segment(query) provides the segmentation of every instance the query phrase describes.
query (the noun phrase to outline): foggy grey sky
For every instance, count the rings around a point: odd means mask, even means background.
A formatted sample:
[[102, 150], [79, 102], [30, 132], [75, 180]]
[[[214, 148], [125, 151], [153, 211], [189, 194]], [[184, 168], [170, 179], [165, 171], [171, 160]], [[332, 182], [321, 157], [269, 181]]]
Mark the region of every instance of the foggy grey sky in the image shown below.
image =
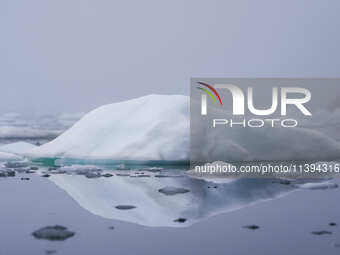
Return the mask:
[[340, 1], [284, 0], [280, 1], [270, 0], [255, 1], [179, 0], [164, 1], [158, 0], [128, 1], [97, 0], [0, 0], [0, 83], [1, 89], [0, 112], [49, 113], [88, 111], [101, 105], [153, 93], [172, 94], [189, 94], [190, 77], [319, 77], [339, 77], [340, 63], [340, 36], [338, 31], [340, 26]]

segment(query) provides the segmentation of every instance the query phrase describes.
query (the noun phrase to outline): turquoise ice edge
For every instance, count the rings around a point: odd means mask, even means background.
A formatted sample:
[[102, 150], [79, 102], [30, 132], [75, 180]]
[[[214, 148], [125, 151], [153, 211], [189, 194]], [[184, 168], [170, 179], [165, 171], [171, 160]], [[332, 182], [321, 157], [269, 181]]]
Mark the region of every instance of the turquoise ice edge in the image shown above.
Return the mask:
[[63, 165], [71, 165], [75, 164], [82, 165], [98, 165], [102, 166], [106, 168], [115, 168], [123, 164], [125, 166], [130, 168], [151, 167], [173, 168], [180, 169], [189, 169], [190, 164], [190, 160], [178, 160], [174, 161], [162, 160], [148, 160], [144, 161], [136, 160], [121, 160], [99, 159], [88, 159], [66, 158], [62, 158], [54, 157], [50, 158], [44, 157], [38, 158], [31, 158], [31, 161], [40, 165], [48, 167], [53, 167]]

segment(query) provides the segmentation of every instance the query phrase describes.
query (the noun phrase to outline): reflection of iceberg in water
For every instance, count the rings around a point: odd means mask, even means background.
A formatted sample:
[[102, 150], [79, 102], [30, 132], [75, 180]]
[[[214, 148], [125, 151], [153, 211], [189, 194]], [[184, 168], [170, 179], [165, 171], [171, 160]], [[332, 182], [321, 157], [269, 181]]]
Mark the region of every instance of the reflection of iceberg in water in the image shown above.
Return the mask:
[[[216, 184], [197, 179], [193, 179], [184, 175], [181, 177], [170, 177], [156, 178], [157, 174], [153, 174], [149, 177], [114, 176], [110, 178], [104, 178], [90, 179], [77, 175], [69, 175], [63, 174], [51, 176], [51, 180], [58, 186], [65, 191], [84, 208], [94, 214], [107, 218], [125, 221], [139, 224], [147, 226], [167, 226], [178, 227], [187, 226], [211, 216], [234, 210], [254, 203], [259, 201], [276, 197], [294, 189], [289, 185], [283, 185], [268, 179], [240, 179], [222, 184]], [[159, 192], [158, 190], [167, 186], [183, 188], [190, 190], [188, 193], [172, 195], [166, 195]], [[137, 207], [131, 210], [119, 210], [114, 207], [120, 205], [132, 205]], [[184, 218], [188, 220], [184, 223], [174, 222], [179, 218]]]

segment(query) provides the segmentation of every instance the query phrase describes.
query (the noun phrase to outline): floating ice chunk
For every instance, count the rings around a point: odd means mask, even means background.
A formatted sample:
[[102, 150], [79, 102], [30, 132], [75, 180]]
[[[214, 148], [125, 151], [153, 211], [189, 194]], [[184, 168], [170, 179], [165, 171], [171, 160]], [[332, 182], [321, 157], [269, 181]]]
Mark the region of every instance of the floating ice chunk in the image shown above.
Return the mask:
[[330, 235], [333, 233], [329, 231], [321, 230], [323, 231], [316, 231], [310, 232], [314, 235]]
[[126, 177], [130, 176], [130, 174], [122, 173], [118, 173], [115, 175], [122, 177]]
[[307, 183], [299, 185], [297, 186], [300, 188], [305, 189], [318, 190], [333, 189], [338, 188], [338, 184], [334, 183], [326, 182], [323, 182], [319, 183]]
[[158, 190], [159, 192], [164, 194], [166, 195], [170, 195], [183, 194], [189, 192], [189, 190], [184, 188], [180, 188], [171, 186], [167, 186], [163, 188]]
[[97, 178], [101, 177], [101, 174], [97, 172], [87, 172], [89, 173], [85, 174], [86, 178], [92, 179], [93, 178]]
[[174, 221], [174, 222], [183, 223], [184, 223], [188, 220], [185, 218], [179, 218], [175, 220]]
[[75, 235], [75, 233], [71, 231], [70, 231], [65, 227], [57, 225], [53, 226], [50, 226], [44, 227], [33, 232], [32, 234], [35, 238], [40, 239], [44, 239], [52, 241], [63, 241]]
[[138, 170], [142, 171], [146, 171], [154, 173], [158, 173], [162, 171], [164, 168], [158, 167], [152, 167], [148, 168], [142, 168]]
[[80, 165], [74, 164], [76, 165], [64, 166], [59, 168], [59, 170], [61, 170], [67, 172], [81, 174], [79, 175], [84, 174], [84, 175], [90, 172], [98, 172], [102, 171], [99, 167], [92, 165]]
[[73, 164], [75, 165], [63, 166], [59, 168], [66, 171], [70, 171], [85, 170], [98, 170], [99, 168], [97, 166], [93, 165], [83, 165]]
[[113, 175], [109, 173], [106, 173], [100, 176], [107, 178], [113, 177]]
[[260, 228], [259, 226], [255, 225], [248, 225], [241, 227], [243, 228], [252, 230], [256, 230]]
[[0, 169], [0, 177], [14, 177], [16, 175], [14, 170], [8, 169]]
[[137, 208], [135, 207], [137, 206], [129, 205], [119, 205], [115, 207], [116, 209], [123, 210], [129, 210]]

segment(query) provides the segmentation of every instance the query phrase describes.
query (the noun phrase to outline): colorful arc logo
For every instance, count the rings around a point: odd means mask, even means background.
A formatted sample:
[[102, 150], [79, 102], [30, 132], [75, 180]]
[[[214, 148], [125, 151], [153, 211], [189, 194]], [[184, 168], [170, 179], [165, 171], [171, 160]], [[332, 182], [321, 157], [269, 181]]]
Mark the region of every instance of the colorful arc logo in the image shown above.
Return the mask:
[[[217, 104], [216, 98], [215, 97], [211, 92], [211, 91], [215, 94], [218, 99], [220, 104], [223, 105], [222, 101], [219, 94], [214, 87], [206, 83], [202, 82], [196, 82], [199, 84], [204, 86], [208, 88], [208, 89], [203, 88], [201, 87], [197, 87], [197, 89], [199, 89], [203, 91], [209, 95], [212, 99], [215, 104]], [[209, 89], [211, 90], [208, 90]]]

